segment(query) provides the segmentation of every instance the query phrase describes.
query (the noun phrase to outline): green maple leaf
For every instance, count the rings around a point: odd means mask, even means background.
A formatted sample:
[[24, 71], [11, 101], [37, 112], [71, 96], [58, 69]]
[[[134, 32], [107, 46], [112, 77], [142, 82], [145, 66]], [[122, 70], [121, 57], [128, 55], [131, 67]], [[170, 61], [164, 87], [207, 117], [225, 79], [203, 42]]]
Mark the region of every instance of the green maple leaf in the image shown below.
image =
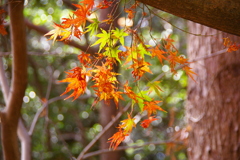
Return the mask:
[[124, 45], [124, 37], [128, 36], [128, 34], [123, 30], [125, 29], [121, 29], [115, 28], [117, 29], [113, 30], [112, 31], [113, 35], [112, 33], [112, 38], [119, 40], [120, 43], [123, 47]]
[[149, 87], [149, 95], [152, 91], [156, 91], [155, 92], [160, 98], [161, 94], [160, 91], [164, 92], [163, 91], [162, 89], [161, 91], [161, 88], [159, 86], [160, 81], [157, 81], [153, 82], [148, 82], [147, 86]]
[[119, 58], [118, 53], [122, 51], [117, 49], [120, 47], [118, 46], [117, 46], [113, 48], [112, 47], [108, 47], [104, 50], [107, 50], [102, 54], [109, 57], [114, 58], [121, 64], [121, 60]]
[[96, 35], [96, 36], [100, 38], [93, 44], [90, 46], [96, 46], [94, 45], [100, 44], [99, 49], [99, 51], [97, 52], [99, 52], [105, 47], [108, 42], [109, 44], [110, 36], [110, 32], [104, 31], [106, 30], [101, 29], [101, 32], [103, 32]]
[[97, 21], [99, 20], [95, 18], [91, 20], [93, 20], [93, 23], [92, 23], [86, 27], [87, 29], [86, 33], [87, 32], [90, 32], [90, 36], [91, 36], [95, 33], [97, 32], [99, 23], [101, 22]]
[[146, 101], [150, 101], [153, 99], [147, 95], [148, 91], [142, 91], [137, 94], [140, 98], [137, 98], [138, 104], [140, 108], [141, 111], [143, 111], [144, 103], [142, 102]]

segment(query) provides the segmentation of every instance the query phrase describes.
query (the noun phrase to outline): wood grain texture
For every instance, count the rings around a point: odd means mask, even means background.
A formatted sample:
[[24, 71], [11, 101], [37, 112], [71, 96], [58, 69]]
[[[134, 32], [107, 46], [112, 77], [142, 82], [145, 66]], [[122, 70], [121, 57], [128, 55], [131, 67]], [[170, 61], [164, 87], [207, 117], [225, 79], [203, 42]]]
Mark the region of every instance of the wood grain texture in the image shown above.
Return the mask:
[[138, 0], [138, 1], [156, 8], [182, 18], [198, 23], [229, 33], [240, 36], [240, 26], [239, 28], [240, 20], [240, 1], [238, 0], [220, 0], [222, 1], [216, 0]]

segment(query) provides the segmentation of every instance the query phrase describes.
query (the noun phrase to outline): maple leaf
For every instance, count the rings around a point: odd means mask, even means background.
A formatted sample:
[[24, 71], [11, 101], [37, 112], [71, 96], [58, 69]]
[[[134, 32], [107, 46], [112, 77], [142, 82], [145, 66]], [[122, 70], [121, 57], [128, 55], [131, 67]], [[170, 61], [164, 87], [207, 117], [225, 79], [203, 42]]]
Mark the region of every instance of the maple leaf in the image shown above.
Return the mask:
[[71, 32], [67, 30], [62, 28], [58, 25], [55, 23], [53, 24], [56, 24], [52, 26], [56, 29], [54, 29], [45, 34], [44, 36], [51, 36], [48, 40], [54, 39], [53, 40], [53, 45], [54, 43], [58, 37], [59, 36], [61, 37], [60, 41], [61, 41], [65, 40], [69, 38], [71, 34]]
[[148, 128], [151, 122], [157, 120], [158, 120], [158, 119], [152, 116], [148, 117], [148, 119], [143, 120], [140, 125], [144, 128]]
[[167, 58], [162, 54], [166, 54], [166, 52], [162, 50], [160, 50], [157, 46], [153, 49], [150, 49], [148, 50], [152, 52], [152, 57], [153, 57], [157, 56], [159, 60], [161, 63], [162, 64], [164, 63], [162, 62], [164, 58], [166, 61]]
[[134, 93], [131, 89], [132, 88], [128, 86], [128, 80], [124, 85], [125, 94], [130, 98], [134, 100], [136, 104], [137, 102], [138, 104], [138, 99], [136, 98], [142, 98], [140, 97]]
[[193, 69], [188, 66], [184, 66], [186, 67], [183, 67], [183, 69], [190, 78], [196, 82], [194, 78], [193, 79], [193, 74], [198, 75], [190, 69]]
[[94, 22], [92, 23], [86, 27], [87, 29], [86, 33], [87, 32], [90, 32], [90, 36], [91, 36], [98, 30], [98, 26], [100, 22], [99, 23], [98, 19], [94, 18], [95, 19], [90, 19]]
[[227, 52], [230, 52], [239, 50], [240, 46], [240, 45], [236, 45], [236, 43], [235, 43], [231, 45], [230, 45], [227, 50]]
[[149, 97], [147, 93], [149, 92], [147, 91], [141, 91], [137, 94], [138, 98], [137, 96], [138, 105], [141, 111], [143, 111], [144, 103], [142, 102], [147, 101], [151, 101], [152, 99], [153, 98]]
[[169, 37], [171, 36], [170, 34], [167, 38], [163, 39], [165, 43], [164, 46], [165, 49], [170, 50], [172, 48], [176, 49], [172, 43], [175, 42], [172, 38]]
[[100, 4], [96, 7], [100, 9], [105, 9], [109, 7], [110, 7], [113, 2], [111, 1], [104, 0], [100, 3], [98, 3]]
[[236, 45], [236, 43], [234, 43], [229, 39], [231, 38], [226, 37], [228, 38], [223, 38], [224, 40], [223, 45], [228, 48], [227, 51], [228, 52], [237, 51], [240, 47], [240, 45]]
[[122, 99], [123, 101], [123, 97], [121, 96], [122, 92], [118, 91], [115, 85], [118, 83], [116, 76], [120, 74], [113, 72], [110, 71], [112, 70], [111, 66], [106, 67], [105, 63], [101, 66], [96, 66], [97, 69], [94, 69], [92, 72], [96, 73], [95, 74], [93, 77], [93, 81], [95, 81], [95, 84], [91, 87], [95, 88], [95, 92], [98, 97], [98, 101], [104, 100], [106, 101], [110, 99], [113, 99], [117, 106], [118, 102], [118, 99]]
[[110, 147], [111, 148], [115, 150], [119, 145], [125, 138], [125, 137], [129, 135], [129, 134], [124, 133], [121, 129], [120, 130], [113, 135], [113, 136], [108, 139], [109, 141], [107, 142], [111, 142]]
[[69, 71], [73, 71], [73, 73], [71, 72], [66, 72], [67, 74], [67, 78], [60, 81], [58, 82], [67, 82], [69, 83], [64, 93], [61, 94], [61, 96], [73, 90], [73, 93], [65, 99], [67, 99], [71, 97], [74, 97], [74, 101], [76, 99], [85, 92], [87, 86], [86, 77], [86, 76], [90, 74], [86, 72], [85, 69], [83, 69], [79, 67], [76, 67], [72, 69]]
[[78, 58], [81, 64], [83, 64], [85, 66], [91, 65], [91, 61], [90, 54], [89, 54], [82, 52], [79, 56], [78, 54]]
[[148, 66], [151, 64], [147, 62], [145, 62], [142, 58], [141, 60], [135, 59], [133, 57], [133, 64], [128, 68], [133, 68], [134, 70], [132, 72], [133, 77], [137, 80], [138, 80], [142, 77], [145, 72], [147, 72], [152, 73]]
[[157, 111], [158, 110], [166, 112], [166, 111], [162, 109], [162, 108], [157, 105], [157, 103], [160, 103], [162, 101], [149, 101], [151, 102], [145, 101], [144, 104], [145, 104], [143, 108], [144, 111], [145, 109], [148, 113], [148, 116], [152, 115], [150, 114], [155, 114]]
[[94, 0], [84, 0], [79, 3], [81, 3], [89, 7], [87, 7], [88, 10], [93, 8], [94, 4]]
[[100, 38], [93, 44], [90, 46], [96, 46], [94, 45], [100, 44], [99, 49], [98, 53], [99, 52], [103, 49], [103, 46], [104, 48], [109, 41], [110, 37], [110, 32], [104, 31], [106, 30], [101, 29], [101, 32], [103, 32], [96, 35], [96, 36]]
[[169, 64], [170, 62], [170, 66], [172, 70], [172, 71], [176, 71], [174, 69], [176, 65], [178, 60], [177, 53], [178, 52], [173, 52], [171, 51], [169, 56], [167, 57], [168, 59]]
[[134, 126], [135, 128], [136, 126], [135, 121], [134, 123], [135, 118], [131, 118], [130, 114], [128, 112], [128, 119], [122, 120], [121, 123], [123, 124], [119, 125], [119, 128], [123, 129], [123, 132], [127, 134], [127, 133], [131, 133], [131, 132]]
[[163, 93], [163, 91], [159, 86], [160, 81], [153, 81], [155, 82], [150, 82], [146, 85], [149, 87], [149, 93], [147, 94], [149, 94], [154, 90], [157, 95], [160, 96], [161, 96], [160, 91], [162, 91]]

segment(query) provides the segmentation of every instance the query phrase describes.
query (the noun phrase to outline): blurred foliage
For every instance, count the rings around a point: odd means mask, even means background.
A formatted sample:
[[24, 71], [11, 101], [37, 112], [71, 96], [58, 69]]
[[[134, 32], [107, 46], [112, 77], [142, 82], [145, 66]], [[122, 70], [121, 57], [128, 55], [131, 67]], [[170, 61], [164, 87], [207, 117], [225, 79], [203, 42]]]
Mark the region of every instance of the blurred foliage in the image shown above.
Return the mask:
[[[56, 43], [52, 47], [52, 42], [47, 40], [47, 38], [33, 30], [27, 29], [27, 40], [29, 56], [28, 63], [29, 82], [24, 99], [22, 114], [22, 119], [29, 130], [35, 115], [43, 105], [47, 99], [51, 102], [41, 115], [35, 127], [32, 137], [32, 153], [33, 159], [56, 160], [63, 160], [78, 156], [84, 147], [103, 129], [99, 122], [98, 107], [91, 108], [94, 98], [90, 90], [83, 97], [72, 102], [71, 100], [63, 100], [64, 98], [59, 97], [64, 91], [67, 84], [59, 84], [58, 80], [63, 80], [65, 76], [64, 72], [78, 65], [77, 56], [81, 51], [62, 43]], [[124, 145], [130, 146], [135, 145], [141, 145], [147, 142], [152, 142], [168, 140], [172, 138], [174, 134], [183, 128], [185, 124], [184, 117], [184, 103], [186, 96], [187, 77], [183, 71], [179, 70], [177, 74], [173, 75], [169, 70], [168, 64], [160, 64], [159, 60], [149, 58], [153, 74], [146, 74], [147, 80], [152, 80], [164, 71], [165, 75], [161, 80], [160, 87], [163, 91], [160, 98], [154, 91], [151, 95], [152, 97], [163, 101], [161, 105], [168, 113], [159, 112], [157, 116], [158, 120], [153, 122], [149, 129], [144, 129], [140, 127], [135, 128], [130, 137], [126, 139]], [[61, 0], [52, 1], [50, 0], [28, 0], [24, 12], [25, 17], [31, 22], [36, 25], [46, 27], [50, 29], [54, 22], [59, 23], [62, 17], [67, 17], [72, 10]], [[175, 28], [165, 21], [153, 15], [150, 19], [142, 19], [142, 10], [137, 10], [135, 18], [136, 23], [141, 22], [139, 30], [145, 38], [145, 41], [151, 44], [156, 43], [151, 39], [154, 38], [160, 42], [161, 37], [166, 37], [170, 34], [181, 54], [185, 55], [186, 51], [185, 33]], [[127, 149], [121, 160], [135, 159], [136, 160], [154, 160], [173, 159], [173, 154], [176, 159], [183, 160], [187, 159], [185, 148], [176, 149], [168, 155], [167, 151], [169, 147], [167, 144], [159, 145], [155, 145], [151, 144], [138, 149]], [[177, 18], [172, 15], [166, 13], [152, 8], [157, 14], [176, 26], [186, 30], [184, 20]], [[0, 52], [10, 52], [10, 40], [9, 35], [0, 38], [1, 47]], [[4, 57], [4, 66], [9, 82], [11, 78], [11, 54]], [[131, 76], [131, 72], [121, 68], [122, 77], [121, 81], [123, 82]], [[143, 79], [138, 85], [142, 87], [146, 85], [147, 81]], [[4, 107], [2, 93], [0, 101], [1, 108]], [[91, 151], [99, 150], [99, 145], [95, 145]], [[126, 43], [131, 43], [131, 38], [126, 38]], [[88, 159], [94, 160], [99, 158], [97, 156]], [[125, 101], [120, 103], [123, 107], [127, 102]], [[87, 39], [83, 39], [80, 43], [84, 44]], [[136, 84], [132, 87], [137, 89]], [[127, 16], [123, 14], [120, 16]]]

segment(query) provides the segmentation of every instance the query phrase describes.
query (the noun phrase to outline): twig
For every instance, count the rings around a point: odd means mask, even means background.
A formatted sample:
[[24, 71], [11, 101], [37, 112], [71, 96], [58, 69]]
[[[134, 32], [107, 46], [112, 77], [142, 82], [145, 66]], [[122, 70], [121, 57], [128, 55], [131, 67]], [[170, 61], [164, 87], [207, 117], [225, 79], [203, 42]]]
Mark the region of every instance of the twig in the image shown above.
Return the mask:
[[131, 148], [133, 149], [140, 148], [144, 147], [145, 146], [153, 144], [154, 145], [158, 145], [167, 144], [171, 143], [180, 144], [180, 145], [184, 143], [180, 142], [170, 141], [158, 141], [156, 142], [147, 142], [142, 145], [125, 146], [121, 146], [116, 149], [117, 150], [104, 149], [88, 153], [84, 155], [82, 159], [84, 159], [94, 156], [106, 153], [119, 151], [124, 150]]
[[82, 160], [84, 155], [98, 140], [114, 123], [121, 117], [124, 112], [125, 112], [130, 108], [131, 104], [132, 103], [128, 103], [124, 108], [124, 109], [117, 114], [112, 120], [113, 121], [110, 121], [98, 135], [85, 147], [78, 157], [77, 160]]
[[227, 49], [223, 49], [223, 50], [218, 51], [205, 56], [195, 58], [195, 59], [188, 61], [191, 63], [201, 60], [202, 60], [216, 56], [220, 55], [227, 52]]
[[[67, 43], [63, 43], [65, 44], [79, 49], [85, 52], [87, 52], [93, 54], [96, 52], [98, 51], [94, 48], [90, 48], [84, 44], [82, 45], [81, 45], [78, 43], [74, 41], [70, 41]], [[29, 21], [30, 20], [25, 19], [25, 23], [28, 28], [31, 29], [35, 30], [36, 31], [40, 34], [43, 35], [49, 32], [49, 30], [43, 26], [39, 26], [35, 25]]]
[[[41, 52], [27, 52], [28, 55], [45, 56], [59, 56], [60, 54], [56, 52], [47, 52], [43, 51]], [[0, 57], [9, 56], [10, 55], [11, 57], [11, 52], [0, 52]], [[77, 54], [74, 53], [66, 53], [66, 55], [72, 55], [70, 54], [75, 55]]]
[[[42, 107], [39, 109], [35, 115], [30, 128], [28, 134], [29, 132], [30, 137], [32, 135], [36, 124], [38, 119], [40, 115], [47, 106], [47, 105], [52, 103], [56, 101], [64, 99], [68, 97], [68, 95], [63, 95], [65, 96], [59, 96], [52, 98], [47, 101], [47, 103], [44, 103]], [[85, 97], [84, 95], [79, 98], [80, 99], [86, 99], [92, 97], [87, 95]]]

